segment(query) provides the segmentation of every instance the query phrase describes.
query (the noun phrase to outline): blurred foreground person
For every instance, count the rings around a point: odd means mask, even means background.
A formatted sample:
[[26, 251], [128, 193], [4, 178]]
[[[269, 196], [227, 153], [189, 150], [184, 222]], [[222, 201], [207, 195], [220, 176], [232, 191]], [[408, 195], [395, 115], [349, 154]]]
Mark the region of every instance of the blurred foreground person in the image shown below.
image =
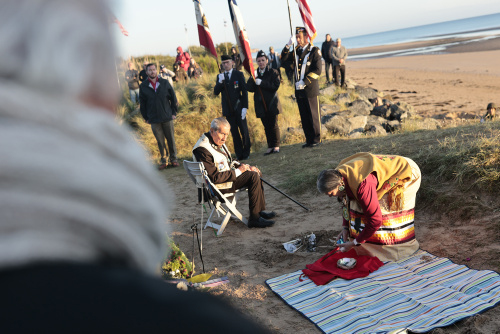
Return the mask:
[[365, 255], [376, 256], [382, 261], [395, 261], [403, 259], [413, 254], [419, 247], [419, 242], [415, 239], [414, 220], [414, 211], [416, 194], [420, 186], [421, 180], [420, 169], [413, 160], [401, 156], [373, 154], [361, 152], [342, 160], [336, 169], [323, 170], [318, 177], [317, 184], [318, 191], [332, 197], [337, 197], [343, 206], [343, 229], [336, 240], [343, 240], [341, 251], [348, 252], [354, 245], [358, 255]]
[[[0, 139], [0, 307], [0, 332], [5, 333], [163, 333], [167, 332], [257, 333], [263, 330], [211, 295], [180, 291], [156, 277], [159, 264], [165, 253], [164, 245], [168, 198], [167, 187], [151, 166], [144, 151], [127, 130], [116, 123], [114, 112], [119, 97], [107, 8], [100, 0], [5, 0], [0, 3]], [[74, 69], [69, 77], [68, 68]]]

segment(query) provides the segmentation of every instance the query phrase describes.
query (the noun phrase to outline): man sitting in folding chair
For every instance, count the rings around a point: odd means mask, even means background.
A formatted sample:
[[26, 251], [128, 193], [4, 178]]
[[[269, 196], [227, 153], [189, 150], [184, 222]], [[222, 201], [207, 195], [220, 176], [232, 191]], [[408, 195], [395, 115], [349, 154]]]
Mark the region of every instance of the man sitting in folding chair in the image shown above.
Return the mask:
[[258, 168], [232, 160], [230, 153], [225, 145], [225, 143], [230, 132], [230, 123], [223, 117], [212, 120], [210, 131], [202, 135], [193, 148], [193, 159], [198, 162], [203, 162], [206, 171], [210, 179], [222, 193], [233, 192], [238, 189], [247, 187], [249, 196], [249, 208], [250, 214], [248, 227], [266, 228], [273, 225], [274, 221], [270, 220], [277, 215], [273, 212], [265, 212], [265, 201], [263, 185], [260, 176], [261, 174]]

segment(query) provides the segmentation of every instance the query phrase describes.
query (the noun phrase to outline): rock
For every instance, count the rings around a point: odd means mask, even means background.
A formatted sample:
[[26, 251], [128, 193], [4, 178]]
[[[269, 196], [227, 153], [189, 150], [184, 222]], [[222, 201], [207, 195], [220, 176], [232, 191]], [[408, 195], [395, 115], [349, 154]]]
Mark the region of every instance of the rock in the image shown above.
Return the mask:
[[378, 96], [377, 91], [371, 88], [368, 88], [360, 86], [356, 86], [355, 89], [355, 90], [358, 94], [359, 95], [365, 97], [365, 99], [370, 99], [377, 98]]
[[410, 105], [404, 102], [396, 102], [398, 103], [390, 105], [391, 113], [389, 119], [394, 120], [398, 120], [400, 121], [406, 118], [415, 118], [416, 114], [415, 110], [414, 110], [413, 106]]
[[350, 132], [356, 131], [363, 132], [365, 127], [367, 123], [367, 116], [357, 116], [355, 117], [349, 118], [347, 121], [349, 122], [350, 128]]
[[363, 100], [359, 100], [359, 99], [352, 102], [349, 107], [348, 110], [358, 115], [369, 115], [372, 108], [372, 105], [368, 102]]
[[354, 131], [348, 134], [349, 139], [350, 138], [353, 139], [359, 138], [363, 136], [363, 133], [362, 132]]
[[324, 116], [333, 113], [339, 112], [340, 110], [340, 106], [336, 105], [330, 105], [324, 104], [320, 106], [320, 112], [321, 116]]
[[355, 82], [352, 80], [347, 78], [345, 81], [346, 87], [348, 89], [355, 89], [356, 85], [357, 86], [356, 82]]
[[393, 121], [387, 121], [382, 124], [381, 124], [387, 132], [395, 132], [400, 130], [401, 128], [401, 124], [400, 122], [396, 120], [391, 120]]
[[337, 86], [333, 85], [329, 85], [329, 86], [321, 90], [320, 91], [320, 95], [328, 95], [333, 96], [337, 88]]
[[374, 124], [368, 125], [367, 123], [367, 126], [365, 128], [365, 132], [367, 132], [369, 134], [381, 136], [385, 136], [387, 135], [387, 131], [386, 130], [382, 125], [378, 124]]
[[440, 129], [441, 127], [440, 122], [437, 120], [433, 118], [424, 118], [423, 120], [419, 121], [419, 123], [420, 127], [424, 129], [433, 130]]
[[335, 134], [338, 133], [344, 135], [350, 132], [349, 130], [349, 126], [346, 121], [346, 118], [338, 115], [334, 115], [327, 120], [324, 124], [328, 131]]
[[385, 119], [389, 119], [391, 115], [391, 109], [384, 105], [383, 106], [379, 106], [374, 108], [373, 109], [370, 113], [372, 115], [385, 118]]
[[340, 115], [334, 115], [329, 121], [325, 123], [325, 127], [327, 128], [329, 132], [333, 133], [337, 133], [343, 135], [349, 135], [354, 132], [363, 132], [367, 122], [367, 116], [358, 116], [350, 118], [345, 117]]
[[343, 94], [339, 94], [335, 99], [335, 100], [339, 105], [346, 104], [347, 104], [351, 102], [351, 98], [349, 93], [341, 93]]
[[381, 125], [387, 122], [388, 121], [384, 118], [372, 115], [369, 115], [367, 119], [367, 125], [365, 126], [380, 125]]

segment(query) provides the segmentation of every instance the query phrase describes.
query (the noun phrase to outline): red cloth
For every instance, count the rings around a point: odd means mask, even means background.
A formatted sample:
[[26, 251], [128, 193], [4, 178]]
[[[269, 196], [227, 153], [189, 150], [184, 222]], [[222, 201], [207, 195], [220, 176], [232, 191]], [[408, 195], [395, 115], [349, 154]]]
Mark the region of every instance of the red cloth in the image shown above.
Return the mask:
[[[361, 243], [368, 239], [379, 229], [382, 224], [382, 215], [376, 189], [378, 184], [376, 176], [372, 173], [367, 176], [361, 183], [358, 188], [357, 193], [358, 202], [360, 205], [367, 220], [365, 227], [355, 240], [359, 243]], [[354, 200], [356, 198], [351, 191], [346, 179], [344, 178], [346, 193], [350, 200]], [[343, 218], [343, 226], [348, 226], [348, 222]]]
[[[367, 276], [372, 272], [384, 265], [377, 257], [363, 255], [359, 256], [353, 248], [347, 252], [336, 252], [337, 248], [322, 257], [314, 263], [306, 265], [306, 269], [302, 269], [303, 273], [313, 281], [317, 285], [325, 285], [333, 279], [338, 277], [346, 279], [353, 279]], [[355, 258], [357, 261], [356, 265], [352, 268], [348, 270], [337, 267], [337, 261], [342, 258]]]

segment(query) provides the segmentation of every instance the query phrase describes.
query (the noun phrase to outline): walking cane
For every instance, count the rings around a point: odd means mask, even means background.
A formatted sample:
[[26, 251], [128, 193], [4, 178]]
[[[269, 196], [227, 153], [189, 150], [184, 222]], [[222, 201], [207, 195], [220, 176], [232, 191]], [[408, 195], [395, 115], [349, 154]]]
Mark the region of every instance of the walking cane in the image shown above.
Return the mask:
[[263, 182], [289, 199], [303, 208], [307, 211], [311, 211], [311, 210], [300, 203], [274, 186], [270, 184], [270, 183], [265, 180], [261, 178], [262, 183]]

